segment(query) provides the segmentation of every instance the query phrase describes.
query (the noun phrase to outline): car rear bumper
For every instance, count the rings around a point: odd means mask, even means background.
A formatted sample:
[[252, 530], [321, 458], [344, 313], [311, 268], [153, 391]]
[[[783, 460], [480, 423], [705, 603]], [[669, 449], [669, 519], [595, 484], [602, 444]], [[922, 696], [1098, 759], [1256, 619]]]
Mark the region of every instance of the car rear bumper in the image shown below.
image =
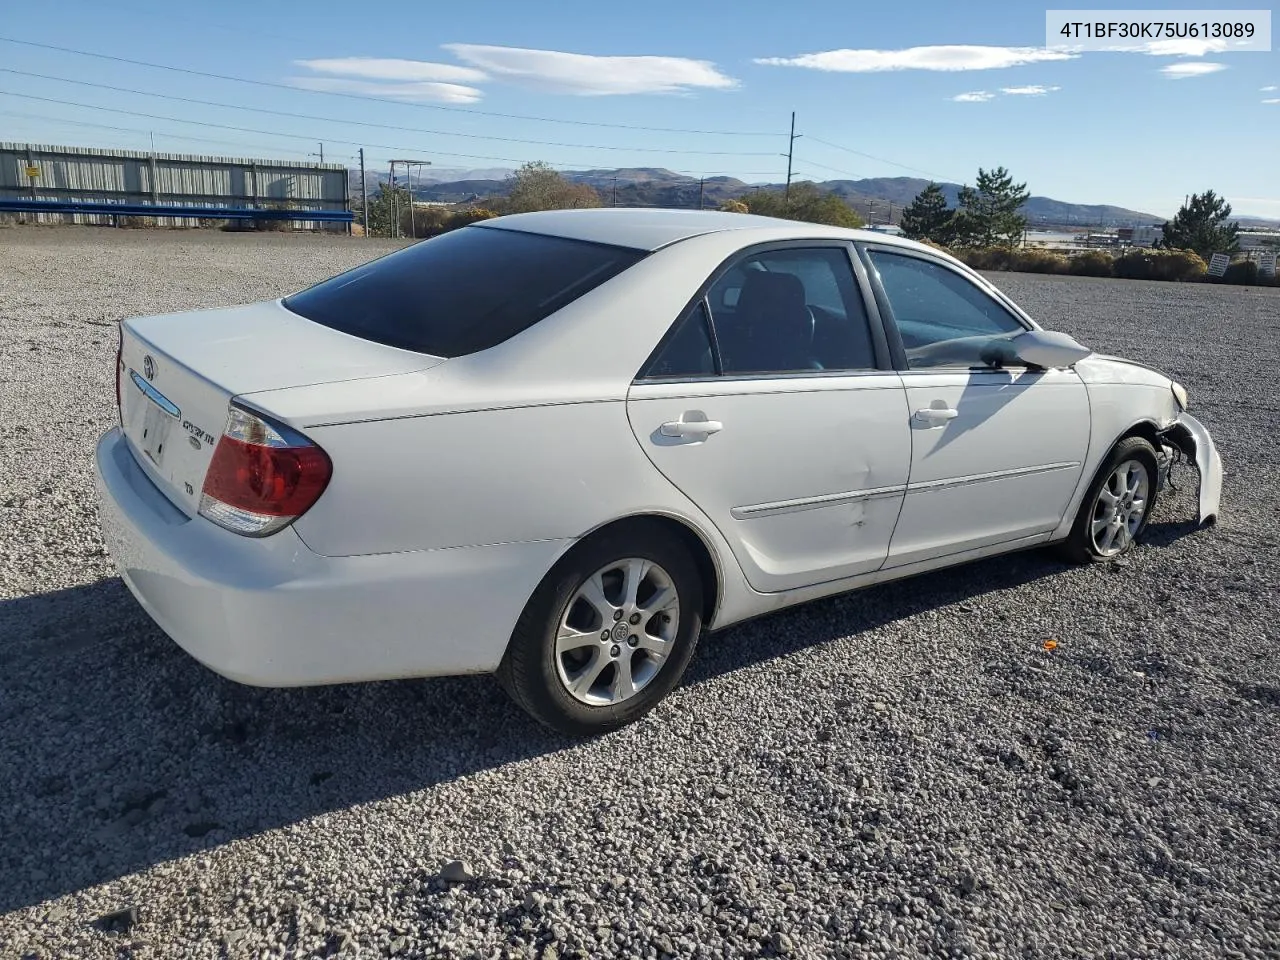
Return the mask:
[[127, 586], [153, 620], [183, 649], [217, 673], [243, 683], [261, 686], [289, 686], [492, 671], [500, 662], [513, 626], [529, 596], [565, 546], [560, 540], [333, 558], [310, 551], [291, 527], [263, 539], [244, 538], [178, 510], [143, 473], [118, 428], [103, 435], [96, 449], [96, 480], [101, 521], [108, 548]]

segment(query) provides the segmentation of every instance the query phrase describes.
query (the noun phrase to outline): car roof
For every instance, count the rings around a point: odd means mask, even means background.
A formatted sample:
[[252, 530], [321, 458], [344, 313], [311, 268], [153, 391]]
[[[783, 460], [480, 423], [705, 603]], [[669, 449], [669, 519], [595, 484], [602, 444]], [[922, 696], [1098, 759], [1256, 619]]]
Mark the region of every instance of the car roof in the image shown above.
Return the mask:
[[862, 240], [906, 246], [919, 246], [913, 242], [880, 232], [857, 230], [741, 213], [659, 208], [594, 208], [535, 212], [511, 215], [478, 222], [475, 226], [515, 230], [625, 247], [650, 252], [691, 237], [726, 231], [758, 232], [761, 240], [828, 238], [850, 240]]

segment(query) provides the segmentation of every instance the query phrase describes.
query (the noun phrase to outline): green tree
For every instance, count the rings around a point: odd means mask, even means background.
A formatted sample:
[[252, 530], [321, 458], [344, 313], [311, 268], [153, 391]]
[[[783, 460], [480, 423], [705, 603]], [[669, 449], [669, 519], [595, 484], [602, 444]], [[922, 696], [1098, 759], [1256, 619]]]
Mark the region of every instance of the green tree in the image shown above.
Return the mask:
[[1161, 245], [1166, 248], [1192, 250], [1207, 261], [1216, 252], [1231, 253], [1239, 248], [1238, 223], [1226, 223], [1232, 212], [1232, 207], [1210, 189], [1202, 194], [1192, 195], [1187, 203], [1182, 206], [1172, 220], [1164, 224]]
[[1028, 221], [1018, 212], [1030, 196], [1025, 183], [1015, 184], [1012, 177], [1003, 166], [990, 171], [979, 168], [976, 187], [963, 186], [959, 195], [959, 205], [953, 220], [954, 233], [950, 241], [963, 246], [989, 246], [1018, 243], [1022, 236]]
[[834, 193], [821, 190], [815, 184], [803, 182], [792, 185], [788, 195], [782, 191], [754, 191], [740, 198], [752, 214], [851, 228], [861, 227], [866, 222], [840, 197]]
[[540, 161], [527, 163], [508, 178], [509, 186], [508, 195], [497, 205], [500, 213], [509, 214], [534, 211], [602, 206], [599, 194], [589, 185], [570, 182], [548, 164]]
[[930, 182], [926, 188], [920, 192], [904, 210], [899, 223], [903, 233], [907, 238], [915, 240], [930, 240], [936, 243], [947, 244], [951, 235], [953, 212], [948, 206], [941, 187], [936, 183]]
[[[394, 235], [393, 231], [396, 216], [406, 220], [410, 195], [406, 189], [399, 187], [390, 190], [387, 184], [380, 184], [377, 193], [370, 196], [368, 201], [369, 219], [369, 232], [371, 236], [389, 237]], [[364, 208], [353, 200], [353, 205], [358, 212], [357, 216], [362, 217]]]

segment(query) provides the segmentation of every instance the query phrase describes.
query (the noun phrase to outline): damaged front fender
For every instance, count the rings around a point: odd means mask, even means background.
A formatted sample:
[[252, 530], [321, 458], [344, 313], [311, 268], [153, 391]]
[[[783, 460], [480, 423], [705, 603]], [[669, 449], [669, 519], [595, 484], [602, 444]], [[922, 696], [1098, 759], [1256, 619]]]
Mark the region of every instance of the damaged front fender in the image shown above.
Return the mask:
[[1184, 412], [1163, 436], [1180, 450], [1196, 467], [1199, 474], [1199, 523], [1216, 521], [1219, 512], [1223, 470], [1221, 458], [1209, 432], [1198, 420]]

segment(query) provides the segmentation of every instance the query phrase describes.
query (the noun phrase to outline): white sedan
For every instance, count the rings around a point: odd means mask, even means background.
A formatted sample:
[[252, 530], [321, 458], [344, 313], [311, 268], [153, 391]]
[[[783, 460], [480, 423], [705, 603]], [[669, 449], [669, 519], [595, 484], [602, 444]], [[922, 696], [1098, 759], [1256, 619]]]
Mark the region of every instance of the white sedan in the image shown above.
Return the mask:
[[1052, 543], [1080, 562], [1115, 557], [1139, 538], [1173, 461], [1184, 456], [1199, 469], [1199, 521], [1217, 517], [1222, 470], [1217, 450], [1176, 382], [1142, 364], [1094, 354], [1065, 335], [1045, 331], [982, 276], [932, 248], [888, 236], [728, 213], [600, 209], [500, 217], [421, 242], [278, 301], [123, 321], [117, 367], [119, 424], [102, 437], [96, 455], [101, 518], [111, 553], [135, 598], [175, 641], [214, 671], [243, 683], [276, 687], [492, 671], [532, 717], [571, 735], [606, 731], [642, 716], [678, 683], [702, 634], [791, 604], [997, 554]]

